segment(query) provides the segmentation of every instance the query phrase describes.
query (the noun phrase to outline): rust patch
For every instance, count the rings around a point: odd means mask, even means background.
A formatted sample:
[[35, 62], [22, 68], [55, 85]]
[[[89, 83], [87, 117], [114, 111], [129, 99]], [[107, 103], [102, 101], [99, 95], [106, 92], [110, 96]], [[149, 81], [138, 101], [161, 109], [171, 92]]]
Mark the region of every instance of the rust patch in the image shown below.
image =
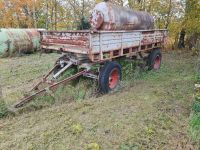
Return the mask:
[[47, 32], [43, 32], [42, 35], [42, 40], [41, 42], [45, 45], [46, 45], [53, 43], [62, 44], [67, 44], [83, 46], [88, 46], [89, 36], [89, 35], [86, 31], [85, 33], [83, 32], [58, 32], [51, 31]]

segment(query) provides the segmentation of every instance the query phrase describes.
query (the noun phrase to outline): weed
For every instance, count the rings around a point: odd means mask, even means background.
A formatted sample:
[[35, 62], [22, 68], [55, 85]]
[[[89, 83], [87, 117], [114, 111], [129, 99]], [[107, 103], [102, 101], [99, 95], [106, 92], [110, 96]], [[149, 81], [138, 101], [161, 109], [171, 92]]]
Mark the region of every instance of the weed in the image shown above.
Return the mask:
[[91, 143], [87, 145], [87, 150], [100, 150], [100, 146], [96, 143]]
[[74, 135], [78, 135], [82, 133], [83, 131], [83, 129], [81, 125], [79, 124], [73, 124], [71, 127], [71, 131]]
[[120, 59], [119, 61], [118, 59], [118, 64], [119, 62], [122, 68], [122, 81], [124, 81], [128, 80], [128, 81], [136, 79], [139, 77], [141, 72], [145, 70], [144, 66], [145, 66], [144, 62], [140, 60], [132, 60]]
[[153, 135], [155, 133], [153, 129], [149, 127], [145, 127], [145, 129], [144, 129], [146, 134], [149, 136]]
[[195, 96], [195, 100], [200, 102], [200, 93], [197, 93]]
[[2, 118], [6, 116], [7, 116], [8, 112], [8, 109], [6, 104], [4, 100], [2, 99], [0, 99], [0, 118]]
[[75, 95], [75, 99], [76, 101], [80, 101], [84, 99], [85, 95], [85, 91], [81, 90], [79, 90], [75, 92], [76, 94]]

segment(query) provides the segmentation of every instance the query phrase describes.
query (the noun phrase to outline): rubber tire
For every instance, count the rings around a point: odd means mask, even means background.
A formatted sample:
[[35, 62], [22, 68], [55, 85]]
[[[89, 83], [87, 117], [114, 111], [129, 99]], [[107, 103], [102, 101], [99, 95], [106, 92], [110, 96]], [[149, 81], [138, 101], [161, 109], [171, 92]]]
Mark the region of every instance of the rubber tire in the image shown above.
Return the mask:
[[160, 67], [157, 69], [152, 68], [155, 66], [153, 66], [155, 62], [157, 56], [159, 55], [160, 57], [160, 65], [161, 67], [162, 59], [162, 54], [160, 49], [156, 49], [154, 50], [150, 53], [148, 57], [147, 64], [149, 70], [156, 70], [160, 69]]
[[[113, 69], [117, 69], [119, 76], [119, 81], [120, 81], [122, 76], [121, 71], [121, 65], [119, 63], [115, 62], [109, 62], [105, 63], [103, 67], [101, 69], [99, 75], [99, 85], [100, 91], [104, 94], [109, 93], [109, 92], [114, 90], [117, 86], [113, 89], [110, 89], [109, 84], [108, 86], [109, 82], [109, 76]], [[118, 83], [119, 85], [119, 82]]]

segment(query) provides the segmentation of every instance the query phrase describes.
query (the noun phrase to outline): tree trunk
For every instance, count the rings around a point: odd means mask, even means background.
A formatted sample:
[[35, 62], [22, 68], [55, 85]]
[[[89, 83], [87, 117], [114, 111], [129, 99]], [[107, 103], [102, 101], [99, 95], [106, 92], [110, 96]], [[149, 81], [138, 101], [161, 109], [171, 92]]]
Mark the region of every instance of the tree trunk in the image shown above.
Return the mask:
[[55, 21], [55, 30], [57, 30], [57, 0], [55, 0], [55, 9], [54, 16], [55, 18], [54, 17]]
[[189, 50], [191, 50], [193, 48], [197, 49], [197, 45], [198, 35], [195, 33], [189, 37], [188, 42]]
[[54, 27], [53, 19], [54, 13], [54, 11], [53, 0], [51, 0], [51, 22], [50, 20], [51, 25], [51, 29], [55, 28]]
[[179, 50], [180, 49], [185, 48], [185, 37], [186, 33], [184, 29], [182, 29], [180, 33], [178, 45]]
[[33, 20], [34, 28], [37, 28], [36, 13], [36, 0], [34, 0], [33, 5]]
[[167, 15], [167, 21], [166, 19], [165, 29], [168, 29], [168, 27], [170, 23], [171, 17], [170, 19], [171, 14], [170, 16], [171, 12], [172, 6], [172, 0], [169, 0], [169, 7]]
[[46, 16], [45, 23], [45, 27], [48, 31], [49, 21], [48, 23], [49, 19], [48, 21], [48, 15], [49, 7], [48, 0], [46, 0]]

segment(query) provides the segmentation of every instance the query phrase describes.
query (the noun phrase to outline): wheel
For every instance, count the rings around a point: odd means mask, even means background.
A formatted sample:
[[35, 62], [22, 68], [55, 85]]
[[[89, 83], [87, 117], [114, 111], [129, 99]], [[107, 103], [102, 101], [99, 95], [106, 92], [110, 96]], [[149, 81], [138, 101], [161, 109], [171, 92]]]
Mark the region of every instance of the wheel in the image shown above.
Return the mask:
[[161, 53], [160, 49], [156, 49], [154, 50], [149, 54], [148, 59], [147, 65], [148, 65], [149, 70], [156, 70], [160, 69], [162, 57], [162, 53]]
[[103, 93], [107, 93], [114, 90], [118, 86], [121, 79], [121, 66], [116, 62], [107, 62], [101, 69], [99, 75], [99, 81], [100, 91]]

